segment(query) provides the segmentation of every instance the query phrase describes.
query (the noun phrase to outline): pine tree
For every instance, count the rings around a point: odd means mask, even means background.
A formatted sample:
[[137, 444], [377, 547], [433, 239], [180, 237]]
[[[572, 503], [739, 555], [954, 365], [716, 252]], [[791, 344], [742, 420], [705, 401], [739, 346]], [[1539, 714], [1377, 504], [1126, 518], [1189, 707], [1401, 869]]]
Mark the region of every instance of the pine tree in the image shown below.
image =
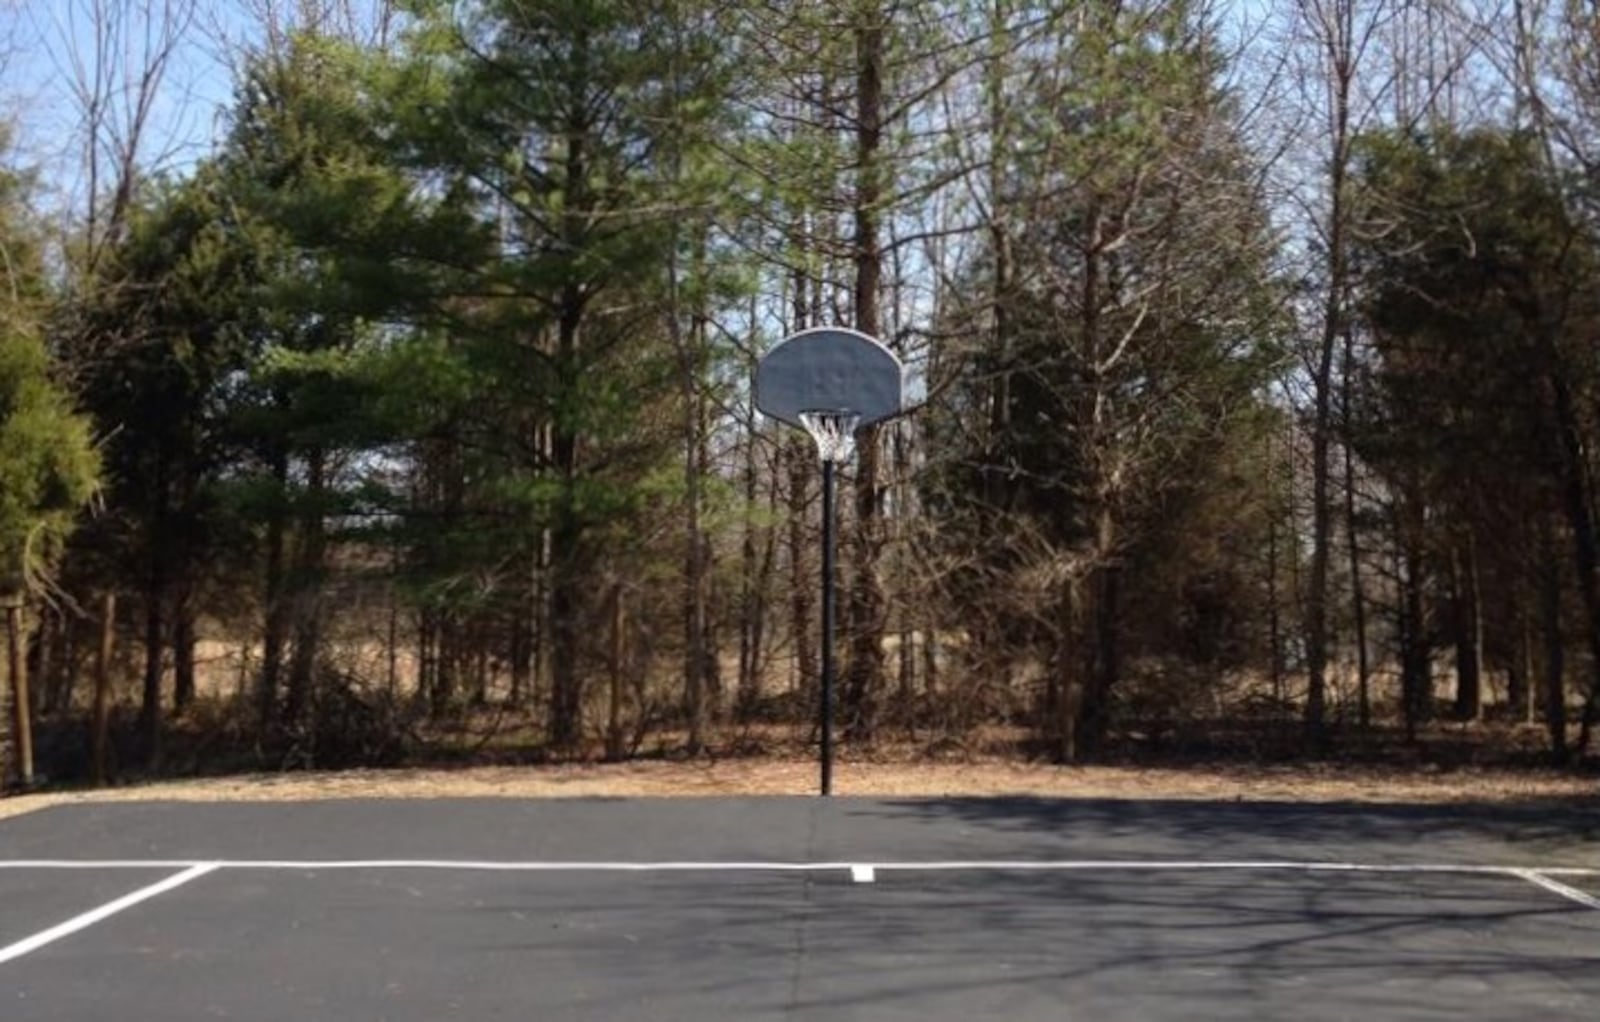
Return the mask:
[[[30, 222], [25, 178], [7, 168], [0, 170], [0, 600], [6, 606], [9, 658], [9, 713], [0, 718], [0, 757], [6, 756], [9, 735], [17, 744], [15, 774], [24, 783], [32, 782], [31, 704], [26, 679], [22, 617], [27, 601], [47, 587], [81, 511], [98, 486], [99, 458], [91, 442], [88, 421], [74, 411], [71, 396], [58, 384], [39, 325], [46, 289], [38, 237]], [[0, 783], [10, 770], [5, 758], [0, 759]]]
[[722, 63], [717, 22], [692, 6], [646, 0], [543, 4], [485, 3], [454, 23], [449, 5], [428, 5], [413, 43], [412, 83], [435, 89], [439, 106], [414, 124], [415, 162], [471, 196], [480, 217], [498, 234], [493, 253], [473, 271], [471, 289], [454, 304], [465, 359], [485, 369], [486, 407], [522, 417], [516, 431], [483, 421], [484, 440], [498, 443], [502, 493], [520, 493], [528, 528], [520, 545], [549, 584], [543, 619], [550, 665], [549, 736], [554, 747], [572, 750], [584, 734], [584, 625], [600, 608], [591, 580], [604, 563], [609, 530], [638, 509], [644, 483], [661, 465], [666, 448], [646, 424], [673, 401], [673, 377], [688, 346], [671, 343], [689, 309], [673, 308], [674, 266], [695, 258], [694, 233], [681, 229], [684, 147], [720, 109]]

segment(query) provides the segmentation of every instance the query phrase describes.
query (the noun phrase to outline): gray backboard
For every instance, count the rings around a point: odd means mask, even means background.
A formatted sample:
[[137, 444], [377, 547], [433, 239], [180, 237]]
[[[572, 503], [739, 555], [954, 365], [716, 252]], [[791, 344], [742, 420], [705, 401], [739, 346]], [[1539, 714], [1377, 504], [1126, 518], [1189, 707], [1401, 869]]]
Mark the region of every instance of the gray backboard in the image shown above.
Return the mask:
[[898, 415], [903, 409], [903, 374], [900, 360], [884, 345], [864, 333], [846, 328], [826, 327], [799, 331], [772, 348], [759, 362], [754, 379], [755, 404], [764, 414], [799, 427], [801, 413], [811, 411], [850, 411], [859, 415], [858, 428]]

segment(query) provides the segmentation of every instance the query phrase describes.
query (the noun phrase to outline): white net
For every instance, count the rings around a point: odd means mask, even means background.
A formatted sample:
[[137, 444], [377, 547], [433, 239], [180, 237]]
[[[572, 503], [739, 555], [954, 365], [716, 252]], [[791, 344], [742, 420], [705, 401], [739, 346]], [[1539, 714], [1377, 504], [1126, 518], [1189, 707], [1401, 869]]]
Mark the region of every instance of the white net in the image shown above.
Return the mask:
[[816, 443], [820, 459], [825, 462], [844, 463], [852, 457], [855, 447], [855, 430], [860, 417], [856, 413], [843, 411], [809, 411], [800, 413], [799, 418]]

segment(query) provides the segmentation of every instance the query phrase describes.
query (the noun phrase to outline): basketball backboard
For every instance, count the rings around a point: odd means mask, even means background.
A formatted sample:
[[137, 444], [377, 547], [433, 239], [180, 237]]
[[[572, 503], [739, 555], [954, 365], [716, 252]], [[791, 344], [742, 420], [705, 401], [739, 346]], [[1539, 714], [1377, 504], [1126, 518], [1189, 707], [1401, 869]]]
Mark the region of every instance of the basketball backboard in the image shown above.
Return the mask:
[[764, 414], [801, 428], [809, 428], [802, 417], [814, 413], [853, 413], [857, 430], [896, 415], [903, 411], [903, 373], [900, 361], [887, 347], [866, 334], [846, 328], [824, 327], [797, 332], [775, 346], [759, 362], [754, 379], [755, 405]]

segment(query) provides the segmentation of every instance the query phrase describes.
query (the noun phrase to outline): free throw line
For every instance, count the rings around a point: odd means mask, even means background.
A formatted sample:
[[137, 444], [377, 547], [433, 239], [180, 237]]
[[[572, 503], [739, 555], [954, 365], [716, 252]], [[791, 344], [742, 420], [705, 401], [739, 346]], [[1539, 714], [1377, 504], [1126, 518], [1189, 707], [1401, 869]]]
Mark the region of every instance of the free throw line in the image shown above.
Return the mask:
[[14, 960], [56, 941], [87, 928], [133, 906], [179, 887], [218, 868], [217, 863], [195, 863], [180, 872], [22, 940], [0, 949], [0, 964]]

